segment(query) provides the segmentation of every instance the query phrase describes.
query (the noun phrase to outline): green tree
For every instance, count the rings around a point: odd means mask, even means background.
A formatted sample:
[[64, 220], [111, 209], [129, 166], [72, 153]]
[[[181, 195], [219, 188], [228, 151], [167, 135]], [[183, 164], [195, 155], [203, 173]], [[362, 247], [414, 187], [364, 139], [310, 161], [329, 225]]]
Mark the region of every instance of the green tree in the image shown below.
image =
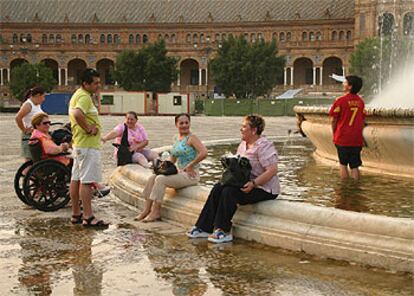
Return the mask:
[[367, 38], [358, 44], [350, 59], [350, 72], [361, 77], [363, 79], [364, 85], [362, 91], [363, 93], [368, 95], [377, 93], [389, 83], [391, 79], [395, 77], [401, 70], [401, 69], [409, 64], [410, 57], [414, 57], [414, 42], [408, 38], [397, 38], [393, 37], [383, 37], [383, 39], [375, 38]]
[[176, 79], [178, 72], [176, 68], [177, 60], [176, 58], [167, 56], [167, 51], [165, 46], [165, 42], [162, 40], [156, 43], [148, 45], [137, 52], [130, 50], [126, 50], [119, 54], [116, 60], [115, 67], [113, 74], [114, 79], [119, 83], [122, 88], [129, 91], [142, 91], [144, 90], [156, 92], [167, 92], [171, 90], [171, 85]]
[[239, 98], [253, 98], [267, 94], [274, 88], [277, 83], [283, 76], [283, 68], [285, 64], [285, 58], [277, 55], [278, 51], [275, 41], [268, 43], [261, 41], [254, 43], [249, 43], [241, 36], [237, 38], [230, 37], [227, 41], [226, 40], [218, 50], [217, 56], [209, 63], [214, 80], [226, 96], [230, 96], [234, 94]]
[[57, 82], [53, 76], [53, 71], [48, 67], [42, 63], [36, 64], [24, 63], [12, 69], [11, 74], [10, 88], [12, 92], [13, 96], [22, 101], [24, 100], [24, 96], [27, 90], [37, 85], [44, 87], [47, 92], [51, 91], [56, 84], [57, 86]]

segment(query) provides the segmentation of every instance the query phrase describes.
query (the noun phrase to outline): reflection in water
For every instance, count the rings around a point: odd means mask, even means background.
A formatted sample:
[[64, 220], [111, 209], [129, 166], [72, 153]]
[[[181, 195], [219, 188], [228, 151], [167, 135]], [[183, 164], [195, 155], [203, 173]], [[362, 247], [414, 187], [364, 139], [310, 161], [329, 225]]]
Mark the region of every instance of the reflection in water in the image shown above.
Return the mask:
[[[410, 218], [414, 217], [414, 205], [413, 201], [414, 185], [412, 180], [382, 175], [363, 173], [360, 181], [343, 183], [339, 176], [337, 167], [324, 165], [315, 161], [312, 155], [314, 149], [308, 138], [290, 137], [285, 140], [275, 142], [279, 155], [278, 175], [281, 183], [282, 193], [278, 199], [309, 203], [320, 206], [335, 207], [346, 210], [385, 215], [389, 216]], [[238, 145], [221, 145], [210, 149], [207, 159], [202, 162], [201, 183], [210, 186], [219, 181], [222, 172], [222, 168], [219, 160], [222, 155], [235, 152]]]
[[22, 265], [18, 273], [19, 282], [24, 286], [29, 293], [37, 295], [52, 295], [52, 287], [55, 283], [61, 272], [72, 269], [73, 276], [75, 284], [73, 291], [73, 295], [101, 295], [102, 271], [92, 263], [92, 253], [91, 246], [93, 239], [93, 232], [83, 231], [74, 231], [76, 226], [68, 225], [67, 219], [56, 219], [43, 220], [33, 219], [20, 221], [17, 225], [17, 232], [25, 238], [20, 241], [21, 251]]
[[[382, 295], [408, 295], [410, 288], [404, 285], [412, 281], [408, 276], [405, 281], [399, 282], [402, 286], [391, 288], [390, 283], [396, 284], [393, 275], [365, 271], [361, 268], [356, 266], [350, 266], [346, 263], [338, 263], [333, 267], [332, 262], [315, 260], [312, 256], [301, 254], [302, 259], [287, 251], [275, 251], [275, 249], [252, 243], [243, 243], [237, 240], [233, 243], [218, 245], [209, 244], [206, 240], [190, 240], [180, 237], [157, 236], [143, 244], [153, 268], [161, 279], [171, 283], [173, 295], [191, 295], [195, 296], [208, 295], [258, 295], [262, 296], [273, 295], [372, 295], [381, 290]], [[388, 286], [388, 290], [383, 289], [383, 285]], [[368, 280], [369, 284], [364, 280]]]

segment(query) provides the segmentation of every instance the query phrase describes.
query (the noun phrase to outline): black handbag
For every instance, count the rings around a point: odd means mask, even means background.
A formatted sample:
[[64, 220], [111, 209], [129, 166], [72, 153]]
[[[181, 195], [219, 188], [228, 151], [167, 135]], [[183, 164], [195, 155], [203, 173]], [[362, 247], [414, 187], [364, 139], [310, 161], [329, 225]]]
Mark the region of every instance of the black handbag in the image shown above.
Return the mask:
[[222, 157], [220, 160], [222, 164], [224, 169], [220, 183], [226, 186], [231, 186], [241, 188], [250, 180], [251, 166], [250, 162], [246, 157], [236, 156], [230, 157]]
[[129, 151], [129, 147], [130, 147], [128, 140], [128, 128], [126, 124], [124, 124], [124, 131], [121, 139], [121, 143], [120, 144], [116, 144], [114, 143], [113, 145], [118, 148], [117, 155], [117, 166], [120, 166], [132, 163], [132, 158], [133, 152]]
[[173, 162], [166, 160], [162, 161], [158, 159], [154, 161], [154, 167], [153, 165], [154, 173], [157, 175], [173, 175], [178, 173], [178, 172], [177, 168]]

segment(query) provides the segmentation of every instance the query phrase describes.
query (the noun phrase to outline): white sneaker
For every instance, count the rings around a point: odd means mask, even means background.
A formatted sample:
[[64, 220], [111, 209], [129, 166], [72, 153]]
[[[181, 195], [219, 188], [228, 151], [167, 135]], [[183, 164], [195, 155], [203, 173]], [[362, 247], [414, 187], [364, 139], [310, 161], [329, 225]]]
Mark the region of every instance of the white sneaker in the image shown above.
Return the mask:
[[193, 239], [198, 238], [207, 238], [209, 235], [209, 233], [205, 232], [201, 229], [195, 226], [193, 226], [190, 231], [189, 230], [186, 234], [189, 238]]
[[231, 233], [226, 233], [220, 229], [216, 229], [212, 234], [208, 236], [208, 240], [209, 242], [218, 243], [223, 243], [230, 242], [234, 239], [233, 238]]

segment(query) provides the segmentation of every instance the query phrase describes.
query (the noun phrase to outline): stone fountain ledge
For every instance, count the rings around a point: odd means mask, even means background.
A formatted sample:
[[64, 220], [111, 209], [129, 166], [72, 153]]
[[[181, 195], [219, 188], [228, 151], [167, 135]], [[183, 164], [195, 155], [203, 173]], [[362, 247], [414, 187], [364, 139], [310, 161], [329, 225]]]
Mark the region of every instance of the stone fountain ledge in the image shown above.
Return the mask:
[[[279, 200], [240, 207], [233, 220], [234, 224], [233, 233], [235, 237], [295, 251], [301, 251], [314, 255], [364, 264], [397, 271], [414, 272], [414, 221], [410, 219], [398, 218], [352, 212], [331, 208], [318, 207], [313, 205]], [[179, 190], [167, 189], [164, 201], [162, 214], [165, 219], [179, 223], [185, 227], [189, 227], [194, 224], [208, 196], [209, 188], [202, 186], [193, 186]], [[141, 195], [144, 185], [152, 172], [137, 165], [128, 165], [116, 168], [111, 177], [111, 184], [115, 195], [123, 201], [142, 209], [144, 200]], [[212, 140], [208, 145], [221, 143]], [[163, 150], [168, 147], [162, 147], [158, 151]], [[232, 139], [235, 143], [240, 139]], [[230, 140], [222, 141], [227, 144]]]
[[[400, 177], [414, 178], [414, 155], [413, 151], [414, 143], [414, 108], [381, 108], [367, 107], [366, 110], [367, 115], [366, 120], [367, 125], [363, 131], [364, 138], [367, 146], [363, 148], [361, 156], [363, 163], [361, 170], [376, 173], [392, 175]], [[314, 155], [315, 158], [329, 165], [338, 165], [337, 151], [332, 141], [331, 121], [328, 115], [329, 107], [323, 106], [295, 106], [294, 109], [297, 115], [299, 125], [301, 130], [310, 140], [316, 148]]]

